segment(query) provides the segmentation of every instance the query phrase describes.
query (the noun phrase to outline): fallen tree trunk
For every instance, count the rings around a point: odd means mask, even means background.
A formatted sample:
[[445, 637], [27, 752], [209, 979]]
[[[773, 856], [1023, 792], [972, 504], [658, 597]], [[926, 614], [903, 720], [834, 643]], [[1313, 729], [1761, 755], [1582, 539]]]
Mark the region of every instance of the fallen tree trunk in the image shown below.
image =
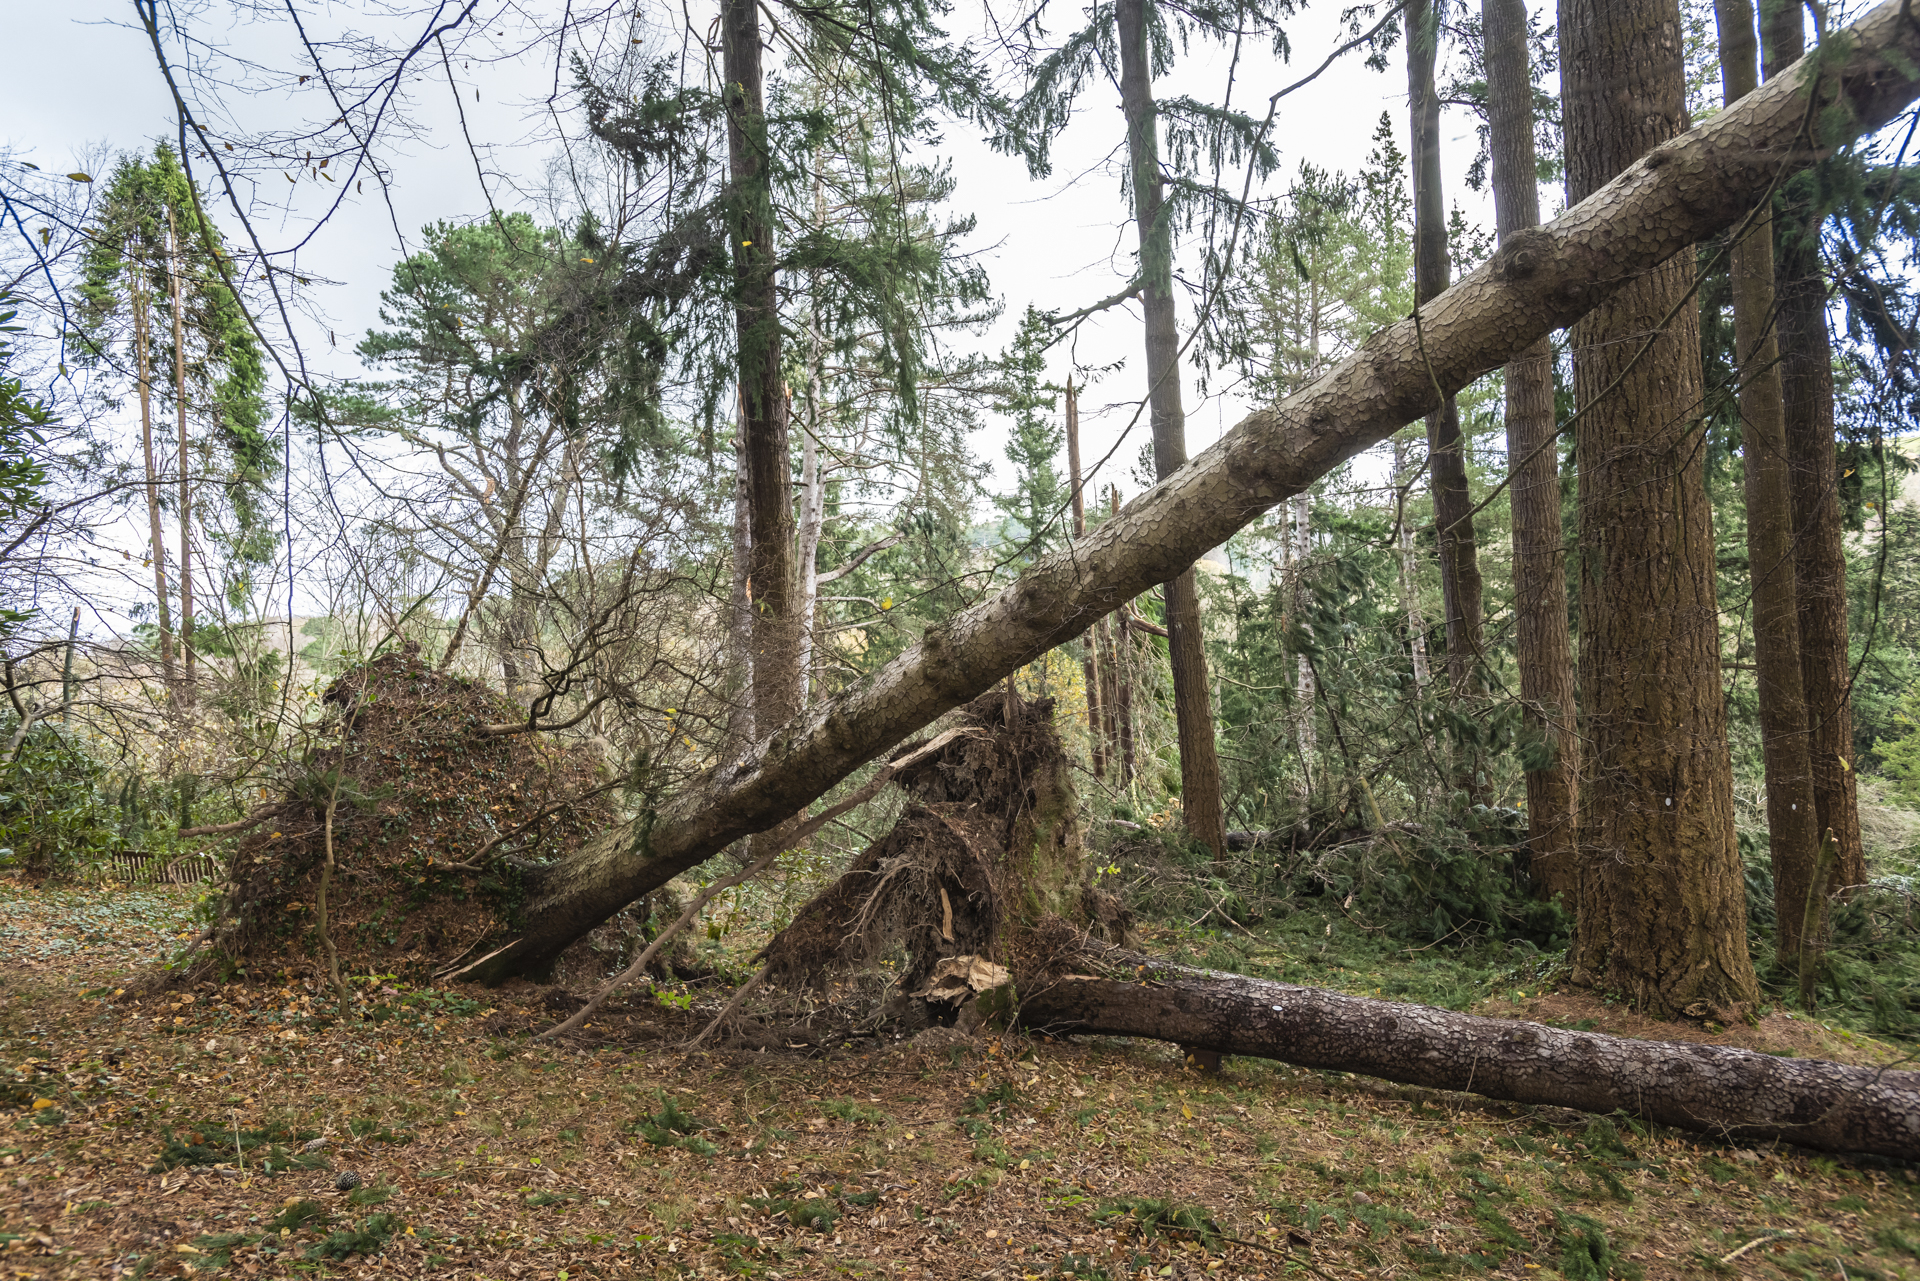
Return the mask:
[[1423, 1087], [1473, 1092], [1493, 1099], [1569, 1107], [1600, 1114], [1622, 1111], [1661, 1124], [1733, 1138], [1783, 1140], [1811, 1148], [1920, 1160], [1920, 1072], [1871, 1069], [1699, 1044], [1631, 1040], [1510, 1020], [1487, 1018], [1176, 966], [1126, 950], [1062, 939], [1055, 946], [1056, 972], [1074, 950], [1085, 968], [1127, 974], [1125, 979], [1067, 972], [1021, 992], [1021, 1024], [1051, 1033], [1104, 1033], [1173, 1041], [1192, 1050], [1265, 1058], [1311, 1068], [1348, 1071]]
[[741, 838], [783, 822], [863, 764], [1186, 566], [1328, 470], [1431, 411], [1441, 400], [1587, 312], [1635, 276], [1738, 221], [1779, 179], [1827, 154], [1802, 136], [1810, 123], [1851, 136], [1884, 125], [1920, 93], [1906, 69], [1920, 63], [1920, 29], [1899, 0], [1889, 0], [1834, 37], [1845, 59], [1817, 52], [1708, 122], [1660, 147], [1550, 225], [1513, 235], [1490, 260], [1408, 319], [1374, 333], [1352, 356], [1283, 402], [1250, 415], [1212, 446], [1084, 538], [1038, 561], [1007, 589], [956, 616], [849, 691], [764, 737], [744, 758], [722, 765], [627, 831], [613, 831], [552, 868], [529, 895], [520, 937], [461, 974], [490, 982], [546, 969], [565, 947], [624, 906]]

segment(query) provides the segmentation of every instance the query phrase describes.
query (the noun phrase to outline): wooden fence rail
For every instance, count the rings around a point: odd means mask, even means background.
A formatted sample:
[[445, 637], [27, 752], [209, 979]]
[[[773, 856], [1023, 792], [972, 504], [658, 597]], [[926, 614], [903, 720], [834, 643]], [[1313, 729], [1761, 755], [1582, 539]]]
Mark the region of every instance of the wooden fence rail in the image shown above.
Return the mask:
[[137, 884], [190, 884], [219, 879], [224, 873], [223, 865], [213, 854], [205, 853], [183, 855], [169, 860], [148, 852], [123, 851], [110, 854], [107, 872], [110, 879]]

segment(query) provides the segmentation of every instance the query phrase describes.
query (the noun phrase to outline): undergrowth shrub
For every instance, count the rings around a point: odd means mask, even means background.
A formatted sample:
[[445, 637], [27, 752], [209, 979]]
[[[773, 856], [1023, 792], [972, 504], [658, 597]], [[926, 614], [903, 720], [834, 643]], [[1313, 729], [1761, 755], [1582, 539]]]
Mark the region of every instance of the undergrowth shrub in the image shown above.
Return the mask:
[[[107, 789], [108, 767], [92, 755], [84, 741], [60, 725], [43, 721], [31, 727], [10, 761], [0, 763], [0, 866], [21, 866], [36, 874], [73, 874], [90, 861], [120, 847], [119, 811]], [[10, 741], [17, 730], [18, 717], [0, 718], [0, 741]]]
[[1395, 825], [1381, 832], [1354, 830], [1320, 835], [1313, 846], [1270, 840], [1217, 864], [1206, 847], [1175, 832], [1120, 827], [1096, 861], [1099, 871], [1141, 917], [1168, 922], [1250, 925], [1285, 918], [1302, 909], [1330, 909], [1366, 930], [1414, 944], [1491, 939], [1547, 951], [1565, 948], [1571, 933], [1571, 915], [1558, 903], [1536, 899], [1526, 868], [1524, 815], [1478, 806], [1463, 824]]

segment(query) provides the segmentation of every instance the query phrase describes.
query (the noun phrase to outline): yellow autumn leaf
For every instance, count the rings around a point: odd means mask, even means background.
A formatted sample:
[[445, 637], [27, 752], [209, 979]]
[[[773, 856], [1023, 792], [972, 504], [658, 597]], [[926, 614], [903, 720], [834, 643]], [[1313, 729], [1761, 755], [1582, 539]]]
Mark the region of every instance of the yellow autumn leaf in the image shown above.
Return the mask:
[[41, 1097], [35, 1099], [32, 1105], [33, 1110], [40, 1110], [54, 1107], [55, 1103], [53, 1099]]
[[93, 180], [89, 174], [82, 172], [75, 172], [66, 175], [70, 180], [80, 183], [91, 183]]
[[1193, 1119], [1194, 1115], [1189, 1105], [1182, 1104], [1182, 1115], [1187, 1119]]
[[1836, 754], [1836, 758], [1842, 767], [1843, 771], [1850, 771], [1851, 768], [1849, 762], [1843, 757]]

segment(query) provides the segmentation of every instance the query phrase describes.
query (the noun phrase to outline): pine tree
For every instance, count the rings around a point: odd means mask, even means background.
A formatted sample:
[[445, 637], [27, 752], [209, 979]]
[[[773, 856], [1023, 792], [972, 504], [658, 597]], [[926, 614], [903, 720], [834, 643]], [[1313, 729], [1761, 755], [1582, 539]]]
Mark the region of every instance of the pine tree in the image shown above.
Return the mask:
[[[191, 555], [196, 525], [196, 490], [211, 489], [234, 519], [225, 541], [228, 595], [243, 591], [253, 568], [271, 557], [274, 537], [258, 504], [265, 480], [280, 465], [273, 444], [262, 432], [264, 361], [240, 305], [225, 281], [226, 252], [216, 227], [204, 219], [175, 153], [162, 143], [149, 158], [122, 156], [108, 181], [84, 263], [82, 329], [76, 337], [83, 357], [99, 362], [124, 351], [139, 401], [149, 540], [163, 676], [175, 700], [192, 700], [194, 607]], [[180, 528], [175, 580], [180, 593], [179, 637], [182, 681], [176, 679], [173, 614], [162, 515], [171, 500]], [[176, 415], [173, 493], [165, 490], [166, 459], [155, 438], [155, 409], [170, 400]]]
[[[1573, 967], [1576, 981], [1615, 991], [1657, 1014], [1745, 1005], [1759, 996], [1746, 946], [1743, 872], [1734, 833], [1725, 708], [1719, 677], [1713, 543], [1698, 435], [1702, 404], [1697, 307], [1685, 306], [1695, 266], [1683, 252], [1655, 265], [1633, 264], [1639, 275], [1573, 327], [1579, 481], [1582, 727], [1592, 758], [1581, 799], [1581, 879]], [[1678, 0], [1562, 0], [1560, 19], [1568, 199], [1578, 203], [1652, 148], [1686, 130]]]
[[[1819, 225], [1826, 212], [1819, 198], [1814, 174], [1791, 184], [1775, 215], [1777, 307], [1786, 448], [1791, 470], [1793, 544], [1801, 661], [1811, 737], [1809, 749], [1817, 830], [1835, 832], [1839, 859], [1833, 885], [1862, 884], [1866, 878], [1856, 787], [1852, 717], [1845, 550], [1841, 528], [1834, 422], [1833, 352], [1827, 326], [1827, 290], [1819, 255]], [[1764, 2], [1760, 9], [1765, 79], [1785, 73], [1805, 52], [1803, 16], [1799, 5]]]
[[1052, 328], [1046, 316], [1030, 305], [1026, 310], [1015, 338], [998, 362], [1003, 386], [993, 408], [1012, 419], [1006, 455], [1015, 468], [1014, 492], [996, 500], [998, 507], [1021, 525], [1017, 535], [1022, 563], [1029, 563], [1063, 541], [1058, 517], [1070, 497], [1055, 464], [1065, 438], [1053, 415], [1057, 397], [1044, 381], [1046, 352]]
[[[1572, 907], [1578, 888], [1576, 841], [1581, 744], [1575, 726], [1576, 702], [1561, 518], [1561, 497], [1551, 342], [1543, 338], [1505, 368], [1506, 451], [1511, 471], [1516, 658], [1527, 727], [1539, 744], [1526, 772], [1530, 867], [1536, 889], [1545, 899], [1559, 896]], [[1524, 0], [1482, 0], [1482, 26], [1488, 111], [1488, 146], [1498, 234], [1503, 243], [1539, 222], [1533, 83], [1529, 68], [1527, 15]]]
[[[1427, 417], [1428, 475], [1438, 542], [1452, 697], [1459, 699], [1479, 690], [1478, 667], [1482, 661], [1482, 588], [1467, 477], [1465, 441], [1461, 431], [1457, 398], [1446, 396], [1439, 410]], [[1438, 6], [1430, 0], [1411, 0], [1406, 10], [1411, 155], [1413, 172], [1415, 311], [1443, 292], [1452, 280], [1440, 166], [1439, 127], [1440, 102], [1435, 77], [1440, 31]], [[1480, 790], [1469, 767], [1466, 790], [1472, 796]]]
[[[1800, 646], [1791, 497], [1791, 465], [1787, 450], [1775, 310], [1775, 262], [1771, 210], [1762, 208], [1731, 250], [1730, 269], [1735, 326], [1735, 365], [1741, 377], [1739, 404], [1756, 674], [1766, 784], [1769, 851], [1773, 872], [1778, 954], [1798, 957], [1809, 896], [1813, 891], [1820, 840], [1809, 755], [1809, 730]], [[1724, 99], [1729, 107], [1758, 87], [1758, 55], [1754, 8], [1749, 0], [1716, 0]]]
[[[1151, 0], [1119, 0], [1114, 6], [1090, 10], [1091, 21], [1031, 67], [1025, 92], [995, 145], [1024, 156], [1035, 175], [1049, 171], [1049, 143], [1071, 120], [1078, 95], [1099, 75], [1117, 82], [1126, 126], [1126, 180], [1139, 245], [1135, 278], [1108, 306], [1137, 293], [1144, 314], [1147, 396], [1155, 471], [1164, 480], [1187, 462], [1177, 303], [1173, 291], [1174, 226], [1228, 210], [1241, 217], [1231, 198], [1193, 178], [1194, 161], [1206, 155], [1237, 164], [1244, 158], [1269, 173], [1276, 161], [1262, 125], [1243, 114], [1185, 97], [1157, 100], [1152, 81], [1172, 65], [1176, 38], [1196, 34], [1223, 42], [1256, 32], [1270, 37], [1278, 54], [1286, 42], [1276, 22], [1293, 9], [1289, 0], [1241, 0], [1227, 7], [1170, 11]], [[1224, 858], [1225, 820], [1197, 587], [1190, 568], [1164, 584], [1182, 779], [1182, 807], [1189, 833]], [[1234, 264], [1211, 260], [1207, 265], [1209, 285], [1230, 276]], [[1201, 328], [1209, 333], [1234, 332], [1230, 318], [1214, 315]], [[1030, 35], [1040, 36], [1041, 5], [1021, 25]], [[1162, 161], [1163, 131], [1174, 163]], [[1239, 341], [1230, 337], [1221, 347], [1239, 351]]]

